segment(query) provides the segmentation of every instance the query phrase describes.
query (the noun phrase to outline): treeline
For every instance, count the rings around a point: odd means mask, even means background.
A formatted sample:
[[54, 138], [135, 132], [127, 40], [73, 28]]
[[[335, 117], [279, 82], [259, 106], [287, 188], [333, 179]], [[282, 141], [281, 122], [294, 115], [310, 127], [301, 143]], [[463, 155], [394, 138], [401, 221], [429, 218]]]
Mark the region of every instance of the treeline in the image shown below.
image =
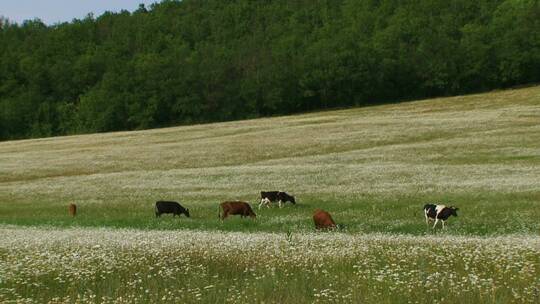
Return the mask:
[[185, 0], [180, 2], [164, 1], [147, 8], [141, 5], [135, 12], [106, 13], [98, 17], [88, 16], [82, 20], [48, 26], [37, 20], [16, 24], [0, 18], [0, 140], [92, 132], [140, 129], [194, 123], [239, 119], [320, 109], [480, 91], [540, 81], [540, 6], [538, 0], [455, 0], [451, 1], [417, 0], [404, 1], [384, 0]]

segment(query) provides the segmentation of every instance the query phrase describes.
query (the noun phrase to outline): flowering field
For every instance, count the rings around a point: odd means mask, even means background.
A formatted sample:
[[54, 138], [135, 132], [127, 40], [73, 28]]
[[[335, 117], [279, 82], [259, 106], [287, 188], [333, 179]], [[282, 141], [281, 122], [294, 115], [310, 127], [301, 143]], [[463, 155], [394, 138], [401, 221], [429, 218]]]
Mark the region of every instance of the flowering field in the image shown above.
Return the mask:
[[[69, 302], [118, 303], [192, 302], [219, 303], [313, 303], [317, 302], [354, 303], [540, 303], [540, 86], [522, 89], [302, 115], [152, 130], [4, 142], [0, 143], [0, 303], [65, 303]], [[283, 190], [296, 195], [298, 205], [258, 210], [256, 220], [229, 219], [218, 221], [218, 202], [231, 199], [257, 201], [260, 190]], [[459, 206], [458, 217], [451, 217], [446, 230], [426, 228], [422, 208], [426, 202], [439, 202]], [[345, 229], [340, 232], [314, 233], [312, 214], [315, 208], [327, 209]], [[177, 200], [190, 210], [191, 218], [154, 217], [155, 200]], [[67, 204], [77, 203], [77, 217], [68, 216]]]
[[422, 237], [381, 234], [355, 235], [336, 233], [317, 233], [295, 234], [181, 231], [156, 231], [93, 229], [50, 229], [5, 227], [0, 229], [0, 302], [33, 303], [95, 302], [100, 303], [198, 302], [209, 303], [316, 303], [320, 302], [349, 303], [367, 302], [372, 303], [538, 303], [540, 299], [540, 238], [535, 236], [477, 237], [430, 236]]

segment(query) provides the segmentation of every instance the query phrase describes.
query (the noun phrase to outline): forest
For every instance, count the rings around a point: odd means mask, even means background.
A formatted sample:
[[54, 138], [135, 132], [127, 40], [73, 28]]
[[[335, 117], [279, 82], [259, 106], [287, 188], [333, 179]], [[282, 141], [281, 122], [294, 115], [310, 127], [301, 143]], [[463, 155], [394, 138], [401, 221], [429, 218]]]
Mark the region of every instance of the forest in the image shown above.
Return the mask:
[[419, 0], [396, 1], [390, 0], [198, 0], [165, 1], [146, 7], [142, 4], [134, 11], [108, 12], [98, 16], [89, 15], [69, 22], [47, 25], [37, 19], [17, 24], [4, 17], [0, 18], [0, 140], [150, 128], [271, 116], [334, 108], [369, 105], [438, 96], [450, 96], [540, 82], [540, 4], [538, 0]]

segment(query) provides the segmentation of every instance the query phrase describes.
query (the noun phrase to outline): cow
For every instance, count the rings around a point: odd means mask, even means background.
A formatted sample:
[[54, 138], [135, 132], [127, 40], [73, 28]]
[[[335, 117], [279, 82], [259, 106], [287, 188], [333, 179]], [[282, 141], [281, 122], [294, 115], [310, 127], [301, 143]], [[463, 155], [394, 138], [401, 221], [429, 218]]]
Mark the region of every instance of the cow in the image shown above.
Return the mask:
[[432, 220], [436, 220], [432, 228], [435, 228], [439, 220], [443, 221], [442, 222], [442, 228], [445, 229], [445, 221], [452, 215], [457, 217], [457, 211], [460, 209], [452, 206], [448, 207], [444, 205], [429, 204], [425, 204], [423, 209], [424, 209], [426, 223], [429, 227], [429, 222]]
[[69, 213], [72, 217], [75, 217], [77, 212], [77, 207], [74, 203], [70, 203], [68, 207]]
[[[238, 201], [225, 201], [220, 204], [220, 208], [218, 211], [218, 216], [222, 221], [229, 216], [227, 215], [239, 215], [243, 218], [248, 216], [255, 219], [256, 215], [248, 202]], [[223, 215], [219, 214], [222, 209], [223, 211]]]
[[314, 212], [313, 218], [316, 230], [317, 229], [333, 229], [337, 228], [337, 227], [334, 221], [329, 213], [325, 211], [320, 209], [316, 209]]
[[282, 203], [287, 202], [291, 202], [292, 204], [296, 204], [295, 197], [290, 195], [285, 192], [279, 191], [261, 191], [261, 197], [259, 206], [259, 210], [263, 204], [269, 208], [270, 203], [273, 202], [278, 202], [280, 208], [282, 207]]
[[180, 218], [181, 213], [182, 214], [189, 218], [190, 217], [189, 210], [180, 205], [178, 202], [172, 201], [157, 201], [155, 204], [155, 213], [156, 217], [160, 217], [162, 213], [172, 213], [174, 218], [177, 214]]

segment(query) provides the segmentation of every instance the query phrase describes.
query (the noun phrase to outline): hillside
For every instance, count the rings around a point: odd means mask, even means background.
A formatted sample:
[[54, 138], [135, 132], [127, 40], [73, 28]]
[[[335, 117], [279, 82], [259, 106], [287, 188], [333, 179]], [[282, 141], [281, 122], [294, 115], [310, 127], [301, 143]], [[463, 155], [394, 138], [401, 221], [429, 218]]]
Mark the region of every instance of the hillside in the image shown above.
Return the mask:
[[[402, 303], [406, 300], [411, 303], [538, 303], [540, 281], [540, 86], [474, 95], [280, 117], [140, 131], [0, 142], [0, 302], [29, 303], [290, 303]], [[449, 218], [446, 229], [426, 227], [422, 207], [427, 201], [459, 206], [458, 217]], [[250, 200], [257, 215], [256, 219], [230, 218], [218, 221], [218, 202], [229, 199]], [[284, 190], [296, 196], [297, 204], [258, 210], [255, 205], [260, 190]], [[191, 217], [154, 216], [154, 201], [161, 199], [177, 200], [190, 210]], [[326, 232], [314, 231], [312, 217], [314, 208], [326, 209], [344, 229]], [[68, 215], [68, 203], [77, 203], [77, 217]]]
[[534, 0], [440, 1], [299, 0], [295, 1], [207, 0], [164, 0], [147, 7], [141, 6], [133, 12], [105, 13], [99, 16], [88, 15], [84, 19], [47, 26], [39, 20], [29, 20], [19, 25], [0, 17], [0, 140], [127, 130], [135, 130], [291, 114], [340, 107], [348, 107], [440, 96], [453, 96], [540, 82], [540, 3]]
[[[538, 235], [540, 212], [540, 86], [482, 94], [270, 118], [140, 131], [86, 135], [4, 142], [0, 143], [0, 224], [110, 226], [171, 229], [190, 228], [237, 230], [256, 230], [311, 229], [310, 214], [315, 207], [327, 208], [352, 231], [424, 233], [425, 229], [421, 208], [426, 201], [443, 201], [459, 206], [463, 214], [452, 220], [450, 233], [470, 233], [474, 234], [532, 232]], [[285, 190], [297, 196], [299, 204], [281, 209], [261, 210], [256, 224], [233, 220], [222, 225], [217, 220], [217, 202], [228, 199], [241, 199], [255, 202], [261, 190]], [[191, 210], [192, 218], [177, 221], [153, 219], [153, 202], [159, 199], [179, 200]], [[81, 214], [75, 221], [68, 217], [66, 207], [69, 202], [77, 202]]]

